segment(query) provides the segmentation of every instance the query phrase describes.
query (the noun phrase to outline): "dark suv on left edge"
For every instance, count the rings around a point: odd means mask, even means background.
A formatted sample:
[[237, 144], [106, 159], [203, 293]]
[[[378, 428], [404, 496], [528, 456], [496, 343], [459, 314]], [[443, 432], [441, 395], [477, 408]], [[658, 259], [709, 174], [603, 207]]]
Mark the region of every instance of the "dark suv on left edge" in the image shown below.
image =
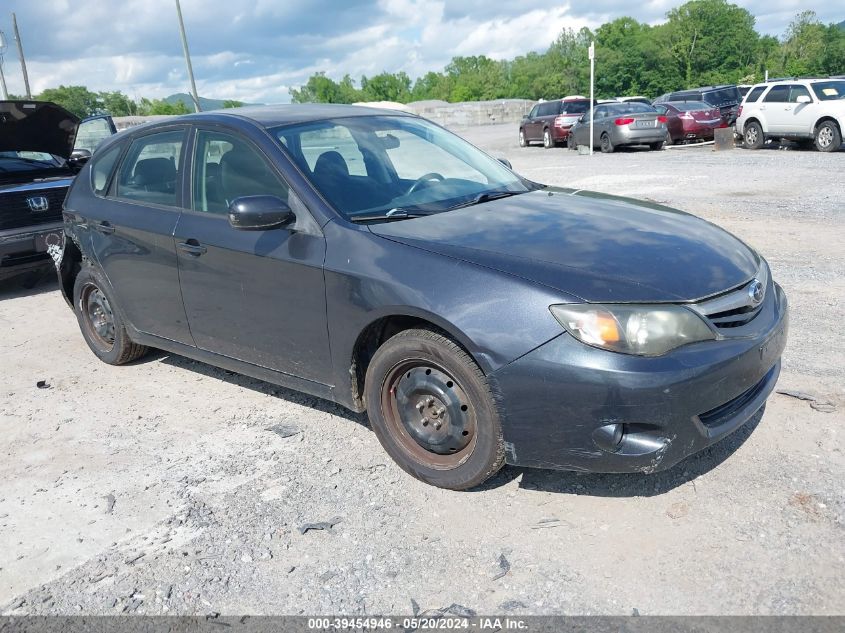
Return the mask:
[[54, 103], [27, 101], [0, 101], [0, 280], [40, 266], [48, 259], [48, 245], [60, 247], [62, 238], [62, 205], [72, 179], [102, 139], [115, 133], [115, 126], [110, 116], [91, 117], [82, 122], [74, 115]]

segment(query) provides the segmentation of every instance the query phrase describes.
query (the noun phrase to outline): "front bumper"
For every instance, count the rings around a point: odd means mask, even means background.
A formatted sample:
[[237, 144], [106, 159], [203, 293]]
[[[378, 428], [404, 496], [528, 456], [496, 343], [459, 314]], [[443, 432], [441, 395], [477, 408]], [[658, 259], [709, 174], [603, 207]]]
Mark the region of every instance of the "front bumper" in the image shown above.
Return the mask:
[[43, 267], [50, 259], [47, 250], [47, 244], [62, 244], [63, 222], [55, 222], [18, 229], [10, 229], [0, 232], [0, 279], [12, 276], [30, 269]]
[[[688, 456], [705, 449], [738, 429], [763, 407], [777, 380], [788, 329], [788, 310], [786, 296], [778, 285], [773, 283], [764, 308], [754, 320], [754, 332], [734, 338], [690, 344], [657, 358], [637, 357], [591, 348], [564, 333], [490, 375], [503, 410], [503, 421], [508, 463], [523, 466], [610, 473], [651, 472], [667, 469]], [[608, 449], [606, 429], [621, 425], [624, 430], [620, 444]]]

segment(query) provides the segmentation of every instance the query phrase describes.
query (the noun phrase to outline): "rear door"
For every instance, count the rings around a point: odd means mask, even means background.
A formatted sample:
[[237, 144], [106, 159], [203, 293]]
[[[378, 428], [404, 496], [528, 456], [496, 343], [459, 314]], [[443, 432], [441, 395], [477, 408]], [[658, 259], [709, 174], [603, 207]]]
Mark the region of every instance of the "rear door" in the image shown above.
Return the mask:
[[[158, 128], [132, 141], [111, 181], [106, 199], [83, 210], [91, 239], [92, 248], [98, 263], [110, 282], [120, 306], [128, 319], [138, 330], [189, 345], [193, 344], [182, 302], [173, 233], [182, 208], [181, 186], [185, 163], [184, 151], [187, 129], [186, 125], [167, 128]], [[95, 190], [106, 185], [105, 178], [94, 170], [93, 183]]]
[[[325, 240], [319, 227], [262, 150], [240, 133], [227, 128], [201, 127], [196, 130], [193, 155], [192, 207], [182, 214], [175, 232], [183, 299], [193, 337], [199, 348], [256, 365], [325, 384], [331, 374], [323, 270]], [[250, 231], [234, 229], [228, 221], [228, 206], [234, 199], [252, 195], [274, 195], [288, 203], [298, 217], [295, 225], [269, 230]]]

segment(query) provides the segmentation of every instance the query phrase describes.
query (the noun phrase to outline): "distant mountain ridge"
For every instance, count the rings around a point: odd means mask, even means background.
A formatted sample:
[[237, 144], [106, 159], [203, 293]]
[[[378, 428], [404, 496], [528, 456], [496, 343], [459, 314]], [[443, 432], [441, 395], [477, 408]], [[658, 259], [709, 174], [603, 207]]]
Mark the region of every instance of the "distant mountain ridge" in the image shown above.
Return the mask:
[[[175, 104], [181, 102], [190, 110], [194, 110], [193, 100], [189, 94], [185, 93], [176, 93], [165, 98], [164, 101], [170, 104]], [[206, 98], [199, 95], [199, 100], [200, 106], [203, 111], [222, 109], [226, 100]], [[261, 105], [259, 104], [245, 104], [243, 105]]]

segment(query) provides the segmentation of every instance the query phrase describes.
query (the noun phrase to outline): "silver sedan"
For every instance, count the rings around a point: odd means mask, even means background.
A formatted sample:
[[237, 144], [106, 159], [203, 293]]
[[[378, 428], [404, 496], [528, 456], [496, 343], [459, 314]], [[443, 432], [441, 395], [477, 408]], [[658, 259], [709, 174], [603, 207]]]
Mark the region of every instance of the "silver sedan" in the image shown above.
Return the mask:
[[[594, 110], [594, 127], [592, 143], [593, 147], [599, 147], [603, 153], [611, 153], [619, 146], [647, 145], [653, 150], [661, 149], [667, 136], [666, 117], [660, 114], [651, 106], [638, 103], [598, 104]], [[576, 149], [578, 145], [589, 146], [590, 126], [589, 111], [572, 127], [568, 142], [570, 149]]]

